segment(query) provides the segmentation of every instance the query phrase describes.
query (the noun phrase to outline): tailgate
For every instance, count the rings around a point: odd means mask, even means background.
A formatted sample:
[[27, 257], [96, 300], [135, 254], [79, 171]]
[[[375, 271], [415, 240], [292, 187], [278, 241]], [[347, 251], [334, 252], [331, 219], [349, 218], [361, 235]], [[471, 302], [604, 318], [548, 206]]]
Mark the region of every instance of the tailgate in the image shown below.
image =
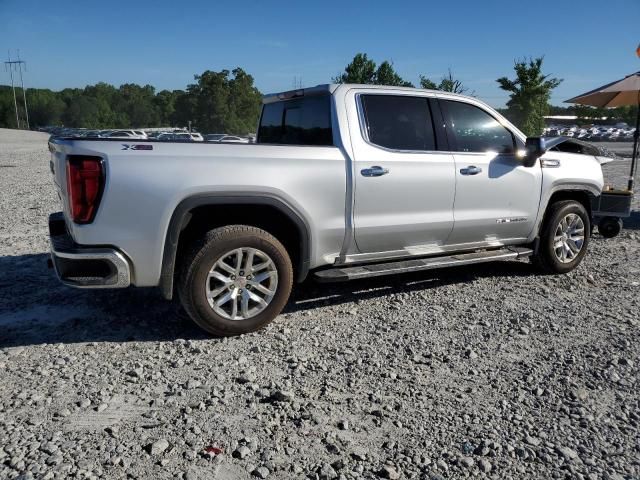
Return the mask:
[[66, 202], [66, 180], [65, 163], [66, 157], [72, 146], [72, 141], [59, 139], [51, 137], [49, 140], [49, 149], [51, 153], [51, 157], [49, 166], [54, 180], [54, 184], [63, 208], [64, 209]]

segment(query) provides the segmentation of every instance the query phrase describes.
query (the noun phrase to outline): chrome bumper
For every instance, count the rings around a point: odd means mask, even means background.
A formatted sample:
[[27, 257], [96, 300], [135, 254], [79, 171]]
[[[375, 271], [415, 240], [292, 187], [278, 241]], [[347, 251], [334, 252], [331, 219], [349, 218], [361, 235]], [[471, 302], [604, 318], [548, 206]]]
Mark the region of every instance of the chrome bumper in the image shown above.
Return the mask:
[[62, 212], [49, 215], [49, 228], [51, 248], [51, 263], [58, 277], [63, 284], [78, 288], [127, 288], [131, 282], [131, 275], [129, 262], [124, 255], [116, 249], [111, 247], [87, 247], [76, 244], [68, 233]]

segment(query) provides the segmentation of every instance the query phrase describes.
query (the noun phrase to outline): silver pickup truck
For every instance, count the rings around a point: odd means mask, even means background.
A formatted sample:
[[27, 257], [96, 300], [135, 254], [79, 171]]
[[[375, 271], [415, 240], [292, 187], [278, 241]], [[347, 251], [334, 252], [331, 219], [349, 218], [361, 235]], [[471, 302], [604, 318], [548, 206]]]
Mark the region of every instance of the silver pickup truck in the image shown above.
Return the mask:
[[359, 85], [325, 85], [265, 96], [255, 144], [192, 143], [145, 140], [50, 138], [51, 167], [64, 211], [50, 215], [52, 262], [62, 283], [83, 288], [159, 287], [168, 300], [177, 294], [192, 320], [214, 335], [232, 335], [258, 330], [276, 317], [287, 302], [294, 282], [301, 282], [309, 275], [320, 281], [338, 281], [451, 266], [526, 257], [545, 272], [562, 273], [575, 269], [585, 255], [591, 232], [591, 205], [603, 189], [603, 173], [596, 155], [587, 145], [537, 138], [529, 139], [497, 112], [476, 98], [429, 90]]

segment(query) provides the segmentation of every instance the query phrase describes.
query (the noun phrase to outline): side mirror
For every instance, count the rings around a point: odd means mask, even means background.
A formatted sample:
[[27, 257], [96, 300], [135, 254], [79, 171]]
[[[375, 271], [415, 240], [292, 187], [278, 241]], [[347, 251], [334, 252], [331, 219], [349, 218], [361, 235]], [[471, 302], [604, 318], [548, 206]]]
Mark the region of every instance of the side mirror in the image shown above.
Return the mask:
[[535, 166], [537, 161], [546, 151], [544, 138], [540, 137], [528, 137], [526, 140], [525, 149], [525, 153], [523, 159], [523, 165], [526, 167], [531, 167]]

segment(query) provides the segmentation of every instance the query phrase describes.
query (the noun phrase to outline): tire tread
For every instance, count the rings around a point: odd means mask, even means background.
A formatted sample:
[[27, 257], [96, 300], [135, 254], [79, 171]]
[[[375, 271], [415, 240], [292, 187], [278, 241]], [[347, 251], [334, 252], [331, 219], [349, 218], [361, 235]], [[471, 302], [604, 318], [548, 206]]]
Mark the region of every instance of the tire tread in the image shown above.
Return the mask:
[[[586, 252], [589, 243], [590, 221], [588, 214], [582, 204], [575, 200], [559, 200], [549, 206], [544, 218], [543, 225], [541, 230], [539, 250], [532, 258], [532, 263], [539, 269], [545, 273], [551, 274], [566, 273], [578, 266]], [[564, 264], [560, 265], [553, 257], [553, 253], [548, 250], [547, 238], [555, 233], [551, 231], [555, 224], [554, 220], [558, 212], [570, 205], [576, 205], [586, 213], [585, 234], [585, 241], [583, 246], [583, 250], [579, 253], [580, 259], [576, 264]]]
[[[209, 246], [236, 238], [250, 236], [257, 237], [272, 244], [280, 253], [289, 271], [287, 276], [290, 280], [281, 286], [283, 278], [279, 279], [278, 288], [284, 287], [290, 293], [292, 286], [293, 271], [290, 259], [285, 248], [278, 239], [269, 233], [256, 227], [245, 225], [228, 225], [217, 228], [208, 231], [193, 242], [186, 251], [180, 263], [177, 275], [178, 280], [177, 285], [178, 296], [183, 307], [188, 315], [199, 327], [216, 336], [227, 336], [240, 333], [248, 333], [254, 330], [249, 330], [241, 332], [231, 332], [227, 329], [218, 327], [202, 320], [196, 308], [190, 281], [203, 259], [208, 253]], [[277, 315], [260, 325], [261, 329], [275, 318]]]

